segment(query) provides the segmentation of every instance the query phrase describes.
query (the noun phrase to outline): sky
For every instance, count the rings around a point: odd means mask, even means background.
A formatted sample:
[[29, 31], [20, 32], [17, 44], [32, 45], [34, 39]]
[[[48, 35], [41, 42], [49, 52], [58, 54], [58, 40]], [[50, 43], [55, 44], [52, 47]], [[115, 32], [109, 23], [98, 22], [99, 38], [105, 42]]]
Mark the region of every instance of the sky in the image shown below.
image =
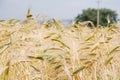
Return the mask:
[[[0, 0], [0, 19], [7, 19], [14, 18], [21, 19], [25, 18], [25, 17], [27, 13], [28, 8], [30, 8], [32, 14], [37, 16], [39, 14], [41, 16], [46, 16], [50, 18], [65, 19], [71, 19], [75, 18], [78, 14], [82, 13], [82, 10], [89, 8], [97, 8], [97, 0]], [[117, 12], [118, 13], [118, 17], [120, 20], [120, 0], [100, 0], [100, 8], [108, 8], [113, 10]]]

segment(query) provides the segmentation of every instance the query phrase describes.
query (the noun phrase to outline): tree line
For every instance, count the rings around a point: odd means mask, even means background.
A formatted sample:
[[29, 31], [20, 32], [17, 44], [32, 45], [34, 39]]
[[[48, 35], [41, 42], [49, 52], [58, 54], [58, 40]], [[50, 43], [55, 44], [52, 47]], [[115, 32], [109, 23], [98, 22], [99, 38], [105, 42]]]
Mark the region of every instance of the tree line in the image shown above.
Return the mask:
[[[102, 8], [100, 9], [99, 10], [99, 14], [100, 12], [99, 19], [100, 22], [98, 23], [102, 26], [107, 26], [109, 22], [111, 24], [117, 22], [117, 15], [119, 14], [115, 13], [117, 12], [110, 9]], [[92, 21], [96, 27], [97, 23], [97, 9], [88, 8], [88, 9], [83, 10], [83, 11], [80, 15], [79, 13], [75, 19], [75, 21], [76, 23], [86, 21]]]

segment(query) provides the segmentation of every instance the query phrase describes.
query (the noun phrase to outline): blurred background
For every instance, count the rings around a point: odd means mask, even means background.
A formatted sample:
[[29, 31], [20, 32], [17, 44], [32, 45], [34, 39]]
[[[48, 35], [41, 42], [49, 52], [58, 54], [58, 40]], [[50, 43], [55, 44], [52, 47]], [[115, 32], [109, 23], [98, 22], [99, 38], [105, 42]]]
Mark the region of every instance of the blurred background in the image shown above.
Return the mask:
[[[70, 20], [75, 18], [78, 14], [82, 13], [83, 10], [89, 8], [96, 8], [97, 10], [98, 4], [97, 0], [0, 0], [0, 19], [9, 19], [11, 18], [24, 19], [27, 13], [28, 8], [32, 9], [31, 10], [31, 13], [35, 15], [39, 15], [38, 14], [41, 16], [44, 15], [50, 18], [54, 18], [54, 17], [61, 20]], [[114, 10], [118, 15], [118, 19], [120, 19], [120, 9], [119, 9], [120, 7], [119, 2], [120, 4], [120, 0], [100, 0], [99, 5], [100, 8], [106, 8]]]

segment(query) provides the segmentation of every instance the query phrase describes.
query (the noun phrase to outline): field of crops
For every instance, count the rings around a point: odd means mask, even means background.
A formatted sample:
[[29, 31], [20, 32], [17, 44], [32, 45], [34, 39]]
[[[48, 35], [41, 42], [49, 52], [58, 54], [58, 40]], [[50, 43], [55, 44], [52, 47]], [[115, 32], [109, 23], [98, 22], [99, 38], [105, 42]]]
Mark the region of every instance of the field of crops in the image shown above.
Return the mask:
[[0, 80], [120, 80], [120, 29], [115, 27], [115, 25], [111, 25], [111, 27], [99, 28], [100, 27], [94, 28], [89, 28], [84, 25], [80, 24], [74, 24], [67, 28], [63, 25], [57, 20], [54, 19], [50, 22], [45, 22], [42, 24], [38, 24], [38, 20], [32, 19], [34, 20], [25, 20], [21, 21], [13, 19], [5, 21], [0, 21]]

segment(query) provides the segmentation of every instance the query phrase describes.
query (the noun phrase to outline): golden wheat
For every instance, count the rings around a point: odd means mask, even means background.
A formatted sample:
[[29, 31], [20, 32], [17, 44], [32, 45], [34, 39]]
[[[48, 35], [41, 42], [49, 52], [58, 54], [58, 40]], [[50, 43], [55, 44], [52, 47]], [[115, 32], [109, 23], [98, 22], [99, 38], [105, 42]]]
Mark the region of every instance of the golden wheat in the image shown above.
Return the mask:
[[85, 26], [81, 25], [82, 23], [71, 25], [71, 27], [66, 28], [56, 20], [54, 19], [50, 22], [46, 22], [40, 25], [36, 19], [31, 19], [22, 21], [14, 19], [10, 19], [12, 20], [0, 21], [0, 80], [120, 80], [120, 29], [115, 27], [115, 25], [111, 25], [111, 27], [99, 28], [93, 28], [91, 29]]

